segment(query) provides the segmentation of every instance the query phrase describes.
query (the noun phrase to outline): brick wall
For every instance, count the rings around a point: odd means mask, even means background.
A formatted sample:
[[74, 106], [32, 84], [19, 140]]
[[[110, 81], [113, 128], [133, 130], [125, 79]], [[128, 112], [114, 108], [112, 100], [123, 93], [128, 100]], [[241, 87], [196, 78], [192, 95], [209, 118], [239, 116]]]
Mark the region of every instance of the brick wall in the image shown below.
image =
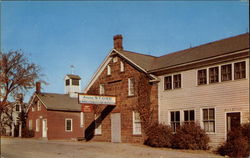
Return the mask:
[[[47, 138], [50, 139], [70, 139], [79, 137], [83, 137], [83, 133], [84, 131], [82, 127], [80, 127], [80, 112], [75, 112], [55, 111], [48, 111], [44, 105], [41, 106], [41, 110], [39, 112], [36, 104], [37, 98], [35, 98], [33, 102], [34, 111], [33, 112], [31, 106], [28, 111], [28, 116], [26, 125], [29, 126], [29, 120], [32, 120], [32, 129], [35, 133], [35, 138], [42, 138], [42, 121], [43, 119], [47, 119]], [[73, 128], [72, 132], [66, 132], [65, 129], [65, 118], [69, 118], [73, 120]], [[39, 119], [39, 131], [36, 131], [36, 119]]]
[[[112, 95], [116, 96], [117, 102], [116, 106], [112, 110], [104, 119], [101, 124], [102, 124], [102, 134], [94, 136], [92, 140], [99, 141], [111, 141], [111, 113], [121, 113], [121, 141], [123, 142], [138, 143], [142, 143], [143, 141], [142, 135], [133, 135], [133, 123], [132, 112], [136, 107], [138, 103], [138, 87], [138, 83], [141, 75], [145, 77], [149, 80], [144, 73], [139, 71], [132, 66], [120, 57], [116, 57], [119, 59], [114, 63], [112, 59], [109, 64], [111, 68], [111, 75], [107, 75], [107, 68], [100, 74], [98, 78], [94, 83], [89, 89], [87, 93], [90, 94], [99, 94], [99, 85], [104, 83], [105, 91], [105, 95]], [[158, 116], [157, 115], [157, 101], [158, 103], [157, 94], [157, 85], [147, 82], [149, 85], [149, 90], [151, 95], [150, 98], [151, 106], [155, 107], [154, 119], [157, 121]], [[102, 105], [94, 106], [93, 113], [85, 113], [85, 127], [88, 128], [94, 120], [94, 113], [99, 113], [108, 106]], [[135, 96], [128, 96], [128, 78], [132, 77], [135, 79]], [[120, 72], [120, 61], [123, 61], [125, 68], [125, 72]]]

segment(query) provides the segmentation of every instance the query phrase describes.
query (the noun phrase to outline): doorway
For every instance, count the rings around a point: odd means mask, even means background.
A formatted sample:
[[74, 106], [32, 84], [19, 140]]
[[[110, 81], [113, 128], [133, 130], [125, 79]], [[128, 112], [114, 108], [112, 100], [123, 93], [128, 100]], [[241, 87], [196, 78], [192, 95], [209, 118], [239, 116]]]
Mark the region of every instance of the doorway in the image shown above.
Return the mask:
[[43, 119], [42, 122], [42, 136], [43, 138], [47, 138], [47, 119]]
[[227, 113], [227, 118], [226, 116], [227, 120], [227, 132], [228, 132], [234, 129], [239, 127], [240, 125], [240, 112], [233, 112], [231, 113]]
[[121, 118], [120, 113], [112, 113], [111, 116], [111, 142], [121, 142]]

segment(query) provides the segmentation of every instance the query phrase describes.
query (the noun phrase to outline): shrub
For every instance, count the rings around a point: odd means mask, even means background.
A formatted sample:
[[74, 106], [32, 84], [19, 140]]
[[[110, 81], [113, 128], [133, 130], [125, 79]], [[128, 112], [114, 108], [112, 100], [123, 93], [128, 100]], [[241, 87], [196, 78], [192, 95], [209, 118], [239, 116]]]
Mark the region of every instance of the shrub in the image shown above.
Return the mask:
[[202, 150], [206, 150], [209, 149], [208, 142], [209, 142], [209, 138], [205, 131], [199, 126], [197, 124], [193, 123], [194, 124], [184, 124], [178, 128], [177, 128], [176, 132], [173, 137], [172, 142], [172, 146], [173, 148], [182, 149]]
[[229, 155], [227, 156], [238, 158], [245, 157], [249, 156], [249, 151], [250, 147], [248, 142], [249, 140], [249, 133], [250, 131], [249, 124], [245, 124], [240, 127], [229, 132], [228, 131], [227, 141], [222, 144], [222, 145], [218, 147], [217, 152], [218, 153], [224, 156], [225, 155]]
[[146, 132], [147, 138], [144, 143], [145, 144], [154, 147], [171, 147], [172, 131], [172, 130], [169, 126], [161, 124], [155, 123], [149, 127]]
[[29, 138], [34, 137], [34, 131], [32, 130], [27, 129], [29, 128], [23, 128], [22, 131], [22, 137], [25, 138]]

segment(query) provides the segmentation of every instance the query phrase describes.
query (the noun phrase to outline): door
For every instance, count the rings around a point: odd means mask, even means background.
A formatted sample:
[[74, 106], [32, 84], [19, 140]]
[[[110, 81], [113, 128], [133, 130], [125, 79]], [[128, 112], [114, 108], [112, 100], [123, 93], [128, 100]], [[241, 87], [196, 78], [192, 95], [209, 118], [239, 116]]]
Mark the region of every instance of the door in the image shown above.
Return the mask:
[[227, 113], [227, 132], [228, 132], [240, 126], [240, 112], [235, 112], [231, 113]]
[[47, 121], [48, 120], [44, 119], [42, 121], [42, 136], [43, 138], [47, 138]]
[[111, 142], [121, 142], [121, 118], [120, 113], [112, 113], [111, 116]]

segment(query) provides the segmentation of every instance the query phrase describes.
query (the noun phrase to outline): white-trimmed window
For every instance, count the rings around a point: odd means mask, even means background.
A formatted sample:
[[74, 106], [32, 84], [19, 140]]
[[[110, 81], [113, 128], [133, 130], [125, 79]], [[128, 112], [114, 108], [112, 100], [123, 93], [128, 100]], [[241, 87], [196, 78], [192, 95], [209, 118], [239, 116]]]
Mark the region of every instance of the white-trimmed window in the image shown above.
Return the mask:
[[113, 57], [113, 63], [115, 63], [119, 60], [118, 59], [117, 57]]
[[173, 76], [173, 87], [174, 89], [181, 88], [181, 74], [177, 74]]
[[102, 133], [102, 127], [100, 119], [101, 120], [100, 116], [97, 116], [95, 113], [95, 135], [101, 135]]
[[137, 112], [133, 111], [133, 134], [136, 135], [140, 135], [141, 133], [141, 123], [140, 116], [139, 112]]
[[107, 65], [107, 75], [111, 75], [111, 69], [110, 65]]
[[66, 118], [65, 121], [65, 131], [68, 132], [72, 132], [73, 130], [73, 120], [70, 118]]
[[33, 121], [32, 120], [29, 120], [29, 130], [32, 130], [34, 128], [32, 127]]
[[80, 127], [84, 127], [84, 113], [82, 111], [80, 114]]
[[99, 87], [99, 93], [100, 95], [104, 95], [105, 93], [105, 89], [104, 84], [100, 84]]
[[172, 88], [172, 76], [168, 76], [164, 77], [164, 90], [171, 90]]
[[205, 69], [200, 69], [202, 70], [198, 70], [197, 73], [197, 79], [198, 85], [202, 85], [207, 84], [207, 70]]
[[41, 111], [41, 102], [39, 101], [37, 101], [37, 110], [40, 111]]
[[35, 110], [34, 106], [31, 107], [33, 113]]
[[176, 130], [180, 125], [180, 111], [171, 111], [170, 114], [171, 114], [170, 118], [171, 122], [171, 126], [174, 132], [176, 132]]
[[125, 70], [123, 61], [120, 61], [120, 72], [124, 72]]
[[203, 122], [204, 130], [207, 132], [215, 132], [215, 109], [213, 108], [207, 108], [203, 109]]
[[234, 78], [235, 80], [239, 79], [246, 78], [246, 62], [244, 61], [242, 62], [234, 63]]
[[219, 67], [217, 66], [218, 67], [213, 67], [209, 68], [209, 83], [215, 83], [219, 82]]
[[232, 80], [232, 64], [228, 64], [226, 65], [222, 65], [221, 68], [221, 79], [222, 83], [224, 81]]
[[39, 132], [40, 128], [40, 120], [38, 119], [36, 119], [36, 132]]
[[185, 124], [189, 124], [194, 123], [195, 119], [195, 111], [193, 110], [184, 110], [184, 122]]
[[134, 96], [135, 94], [135, 79], [133, 78], [128, 78], [128, 96]]

